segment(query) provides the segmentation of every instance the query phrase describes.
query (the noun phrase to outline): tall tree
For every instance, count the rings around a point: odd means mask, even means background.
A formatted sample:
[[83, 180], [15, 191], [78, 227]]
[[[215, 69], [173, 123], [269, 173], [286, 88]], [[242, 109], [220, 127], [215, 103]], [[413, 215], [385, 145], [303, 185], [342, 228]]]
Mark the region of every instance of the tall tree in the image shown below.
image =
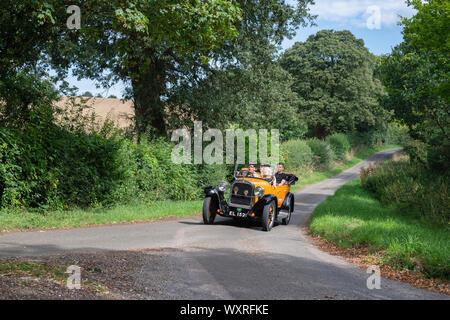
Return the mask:
[[282, 138], [300, 138], [306, 133], [306, 125], [300, 120], [295, 108], [295, 104], [297, 100], [297, 94], [291, 90], [293, 80], [289, 73], [273, 62], [266, 65], [231, 67], [213, 73], [208, 77], [200, 81], [196, 87], [185, 87], [180, 100], [169, 100], [174, 104], [172, 109], [173, 113], [169, 115], [170, 128], [175, 129], [185, 125], [191, 119], [202, 120], [205, 127], [224, 129], [235, 127], [246, 129], [279, 129]]
[[321, 138], [336, 132], [344, 132], [356, 130], [365, 131], [381, 126], [388, 116], [387, 112], [380, 108], [376, 98], [382, 93], [383, 89], [379, 80], [374, 77], [375, 58], [365, 47], [362, 39], [358, 39], [349, 31], [342, 31], [322, 30], [308, 38], [306, 42], [298, 42], [283, 54], [280, 63], [294, 78], [293, 90], [299, 94], [298, 110], [308, 123], [311, 135]]
[[450, 51], [450, 2], [446, 0], [431, 0], [426, 2], [418, 0], [408, 0], [407, 3], [418, 11], [411, 19], [403, 18], [402, 23], [404, 26], [403, 34], [406, 41], [417, 49], [421, 53], [428, 55], [433, 63], [433, 73], [439, 76], [440, 81], [433, 84], [429, 89], [445, 98], [449, 103], [450, 99], [450, 63], [449, 59]]
[[393, 49], [391, 54], [383, 58], [379, 68], [380, 77], [387, 90], [388, 95], [381, 99], [383, 106], [388, 110], [393, 110], [395, 118], [407, 124], [413, 137], [425, 144], [424, 148], [428, 155], [428, 162], [431, 166], [440, 170], [448, 170], [450, 161], [450, 131], [449, 84], [450, 68], [449, 64], [450, 32], [450, 5], [447, 1], [431, 0], [426, 3], [419, 1], [407, 1], [418, 10], [415, 16], [409, 19], [403, 19], [404, 31], [404, 42]]
[[197, 64], [207, 63], [207, 56], [210, 51], [225, 41], [236, 36], [236, 29], [233, 23], [240, 18], [240, 9], [229, 0], [100, 0], [75, 0], [70, 3], [81, 8], [81, 29], [69, 29], [66, 24], [67, 15], [65, 2], [61, 0], [28, 0], [20, 1], [4, 0], [1, 4], [1, 25], [0, 60], [8, 66], [0, 70], [4, 74], [26, 67], [43, 70], [50, 67], [56, 69], [60, 78], [66, 77], [68, 70], [72, 67], [76, 76], [94, 79], [107, 86], [116, 81], [123, 80], [131, 85], [130, 96], [135, 102], [137, 132], [143, 132], [152, 126], [157, 132], [164, 133], [164, 122], [162, 118], [163, 103], [161, 98], [164, 94], [171, 72], [176, 72], [180, 60], [188, 56]]
[[[296, 95], [291, 89], [292, 77], [278, 66], [276, 62], [282, 40], [294, 36], [298, 28], [313, 23], [315, 17], [310, 14], [308, 7], [313, 1], [307, 0], [290, 1], [270, 0], [240, 0], [239, 5], [242, 12], [242, 19], [235, 23], [238, 33], [237, 37], [225, 43], [210, 54], [212, 63], [202, 68], [201, 73], [188, 71], [180, 83], [168, 91], [168, 101], [172, 114], [169, 115], [172, 129], [181, 126], [177, 119], [184, 121], [193, 118], [204, 121], [204, 125], [220, 128], [227, 128], [231, 126], [277, 128], [281, 129], [285, 136], [301, 136], [304, 132], [304, 126], [298, 118], [295, 108]], [[192, 63], [185, 64], [191, 68]]]
[[28, 0], [20, 1], [6, 0], [1, 2], [3, 18], [0, 24], [5, 27], [4, 36], [15, 41], [0, 44], [0, 59], [6, 63], [13, 61], [12, 70], [28, 65], [41, 70], [55, 69], [58, 73], [58, 79], [63, 79], [71, 69], [77, 77], [95, 79], [106, 87], [117, 81], [122, 80], [129, 84], [128, 97], [135, 101], [136, 128], [139, 133], [152, 129], [159, 134], [166, 132], [167, 114], [174, 113], [167, 109], [167, 100], [175, 88], [182, 84], [193, 87], [216, 71], [231, 67], [262, 65], [274, 59], [277, 49], [284, 37], [291, 37], [299, 26], [311, 20], [307, 7], [313, 1], [307, 0], [288, 1], [284, 0], [121, 0], [75, 0], [70, 3], [81, 7], [81, 30], [66, 27], [67, 14], [64, 0]]

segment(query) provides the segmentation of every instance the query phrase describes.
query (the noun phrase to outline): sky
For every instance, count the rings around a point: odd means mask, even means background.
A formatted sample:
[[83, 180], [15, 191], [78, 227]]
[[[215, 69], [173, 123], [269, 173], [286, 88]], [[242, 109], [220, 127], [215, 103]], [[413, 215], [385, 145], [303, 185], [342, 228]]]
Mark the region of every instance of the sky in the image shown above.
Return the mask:
[[[293, 39], [286, 39], [282, 44], [283, 51], [289, 48], [297, 41], [305, 41], [309, 35], [313, 34], [320, 30], [326, 29], [341, 30], [350, 30], [356, 37], [364, 40], [365, 44], [369, 51], [377, 55], [388, 54], [394, 46], [402, 42], [401, 28], [398, 24], [400, 19], [399, 16], [410, 17], [414, 14], [413, 8], [408, 7], [405, 0], [315, 0], [315, 5], [311, 6], [311, 13], [318, 16], [315, 22], [317, 26], [304, 28], [300, 28]], [[79, 88], [79, 94], [89, 91], [95, 95], [99, 93], [104, 97], [114, 95], [119, 98], [123, 97], [125, 84], [119, 83], [110, 89], [96, 88], [95, 82], [85, 79], [79, 81], [74, 77], [69, 77], [68, 80], [70, 84]], [[295, 3], [295, 0], [287, 0], [291, 3]]]

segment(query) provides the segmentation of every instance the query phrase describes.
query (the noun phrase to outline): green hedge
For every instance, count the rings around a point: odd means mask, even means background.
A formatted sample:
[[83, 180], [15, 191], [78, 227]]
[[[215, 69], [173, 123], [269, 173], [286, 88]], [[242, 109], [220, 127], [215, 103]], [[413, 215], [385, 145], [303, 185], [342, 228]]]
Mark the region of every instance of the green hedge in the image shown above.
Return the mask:
[[341, 133], [337, 133], [327, 137], [326, 141], [330, 146], [333, 151], [336, 158], [336, 159], [341, 160], [345, 158], [346, 154], [350, 151], [351, 147], [350, 141], [346, 135]]
[[[150, 141], [143, 137], [140, 143], [135, 143], [113, 128], [106, 126], [99, 131], [87, 130], [82, 125], [77, 129], [68, 129], [39, 117], [30, 121], [20, 129], [0, 128], [0, 207], [53, 208], [96, 207], [136, 201], [177, 200], [188, 200], [200, 198], [204, 187], [208, 185], [215, 185], [220, 181], [230, 177], [231, 168], [224, 165], [177, 165], [172, 163], [171, 156], [173, 144], [162, 139]], [[320, 169], [324, 165], [331, 167], [335, 152], [339, 159], [343, 158], [351, 147], [346, 136], [342, 134], [334, 134], [325, 141], [315, 139], [286, 141], [281, 144], [281, 158], [289, 171], [298, 172], [302, 169], [310, 170], [314, 165]]]
[[307, 143], [303, 140], [291, 140], [281, 144], [281, 148], [280, 149], [282, 158], [288, 170], [293, 170], [310, 166], [312, 165], [314, 160], [313, 153]]
[[330, 147], [325, 141], [314, 138], [307, 140], [308, 147], [309, 146], [312, 151], [314, 158], [314, 163], [316, 167], [320, 165], [324, 165], [327, 167], [331, 166], [332, 163], [334, 158], [334, 154]]
[[205, 185], [214, 184], [225, 178], [228, 172], [226, 166], [210, 166], [176, 165], [171, 162], [171, 153], [173, 144], [162, 140], [148, 141], [143, 138], [141, 143], [137, 144], [113, 132], [100, 133], [70, 132], [51, 124], [45, 128], [30, 126], [23, 131], [0, 128], [0, 207], [59, 208], [82, 207], [95, 207], [138, 200], [149, 201], [170, 199], [175, 200], [191, 200], [199, 197]]
[[355, 147], [361, 145], [365, 145], [371, 147], [379, 145], [400, 145], [404, 146], [410, 139], [408, 127], [394, 122], [389, 124], [386, 128], [382, 129], [365, 132], [356, 132], [346, 135], [352, 147]]
[[450, 185], [450, 176], [434, 173], [419, 164], [405, 160], [396, 162], [391, 161], [381, 164], [370, 171], [362, 171], [361, 178], [363, 187], [375, 193], [378, 198], [386, 205], [395, 204], [401, 214], [416, 214], [425, 218], [440, 222], [448, 226], [450, 222], [450, 199], [449, 195]]

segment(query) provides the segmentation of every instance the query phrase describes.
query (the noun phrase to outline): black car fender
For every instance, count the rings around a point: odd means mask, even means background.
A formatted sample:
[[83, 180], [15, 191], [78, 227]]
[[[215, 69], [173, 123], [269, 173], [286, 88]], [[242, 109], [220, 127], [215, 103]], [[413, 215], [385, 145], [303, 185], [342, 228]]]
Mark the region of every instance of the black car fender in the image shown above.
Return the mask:
[[218, 187], [213, 186], [209, 186], [204, 189], [205, 195], [205, 197], [212, 197], [216, 196], [218, 201], [220, 199], [219, 196], [219, 192], [217, 188]]
[[213, 186], [209, 186], [204, 189], [205, 194], [205, 198], [210, 197], [216, 201], [219, 206], [221, 212], [223, 213], [228, 211], [228, 207], [225, 200], [223, 193], [219, 191], [217, 187]]
[[290, 208], [291, 212], [295, 209], [294, 208], [295, 199], [293, 194], [289, 192], [286, 196], [281, 207], [281, 210], [286, 210]]
[[252, 213], [253, 212], [256, 214], [260, 213], [264, 207], [266, 205], [267, 205], [273, 201], [275, 201], [276, 205], [276, 209], [278, 212], [277, 198], [275, 195], [271, 194], [266, 194], [268, 195], [265, 195], [260, 199], [258, 201], [254, 206], [252, 209]]

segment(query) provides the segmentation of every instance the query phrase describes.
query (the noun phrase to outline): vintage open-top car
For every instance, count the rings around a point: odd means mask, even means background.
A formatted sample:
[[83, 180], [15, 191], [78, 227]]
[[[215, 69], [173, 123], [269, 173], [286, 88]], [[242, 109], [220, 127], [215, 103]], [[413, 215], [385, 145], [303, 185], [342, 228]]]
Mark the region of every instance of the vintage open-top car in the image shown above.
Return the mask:
[[275, 179], [271, 172], [263, 169], [272, 169], [269, 167], [263, 168], [259, 167], [259, 172], [249, 174], [249, 168], [244, 168], [237, 171], [237, 164], [234, 171], [234, 181], [231, 186], [228, 203], [225, 198], [225, 193], [228, 188], [228, 183], [222, 181], [217, 187], [213, 186], [205, 188], [205, 197], [203, 205], [203, 220], [205, 224], [213, 224], [217, 214], [224, 217], [231, 217], [237, 219], [257, 219], [261, 222], [263, 230], [270, 231], [277, 220], [284, 225], [289, 224], [294, 207], [294, 196], [290, 191], [290, 186], [294, 184], [298, 179], [294, 174], [287, 174], [286, 184], [282, 186], [274, 186], [273, 179]]

